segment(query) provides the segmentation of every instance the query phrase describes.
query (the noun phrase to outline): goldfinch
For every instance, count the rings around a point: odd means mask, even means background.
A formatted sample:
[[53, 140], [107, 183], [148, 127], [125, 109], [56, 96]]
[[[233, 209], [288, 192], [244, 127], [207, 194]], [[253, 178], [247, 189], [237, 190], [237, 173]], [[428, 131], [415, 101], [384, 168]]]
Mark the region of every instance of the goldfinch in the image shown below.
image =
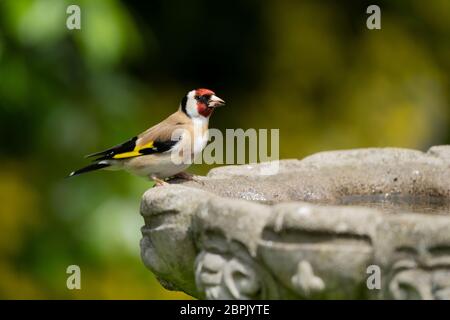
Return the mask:
[[92, 164], [70, 173], [69, 177], [100, 169], [115, 170], [125, 170], [135, 175], [147, 177], [155, 181], [157, 185], [165, 184], [164, 179], [176, 176], [186, 178], [187, 174], [182, 172], [189, 167], [195, 157], [202, 152], [208, 141], [208, 129], [209, 119], [216, 107], [225, 105], [224, 101], [215, 95], [213, 91], [203, 88], [190, 91], [182, 99], [178, 110], [163, 121], [123, 143], [103, 151], [88, 155], [87, 158], [95, 157]]

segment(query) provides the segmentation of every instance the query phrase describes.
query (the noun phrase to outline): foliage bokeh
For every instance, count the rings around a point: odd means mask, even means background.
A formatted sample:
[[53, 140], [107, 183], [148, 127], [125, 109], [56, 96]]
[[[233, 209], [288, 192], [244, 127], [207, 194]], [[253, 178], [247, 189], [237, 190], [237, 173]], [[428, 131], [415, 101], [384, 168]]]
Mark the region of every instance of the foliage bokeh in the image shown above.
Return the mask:
[[[280, 128], [280, 158], [299, 158], [322, 150], [379, 146], [392, 146], [425, 149], [434, 144], [449, 144], [450, 1], [445, 0], [377, 1], [382, 10], [382, 30], [367, 30], [366, 23], [368, 1], [304, 1], [274, 0], [218, 1], [194, 0], [122, 1], [5, 0], [0, 2], [0, 118], [1, 128], [0, 181], [0, 298], [86, 298], [90, 299], [129, 298], [145, 299], [188, 298], [182, 294], [164, 290], [139, 259], [140, 196], [151, 185], [148, 181], [122, 173], [95, 173], [74, 179], [64, 179], [68, 172], [85, 164], [81, 156], [118, 143], [161, 120], [175, 109], [185, 92], [196, 87], [209, 87], [229, 103], [214, 115], [210, 126], [224, 130], [228, 128]], [[72, 264], [80, 265], [82, 272], [82, 291], [66, 289], [66, 267]], [[79, 4], [82, 14], [82, 30], [68, 30], [65, 25], [68, 4]], [[190, 172], [204, 174], [211, 167], [198, 164]]]

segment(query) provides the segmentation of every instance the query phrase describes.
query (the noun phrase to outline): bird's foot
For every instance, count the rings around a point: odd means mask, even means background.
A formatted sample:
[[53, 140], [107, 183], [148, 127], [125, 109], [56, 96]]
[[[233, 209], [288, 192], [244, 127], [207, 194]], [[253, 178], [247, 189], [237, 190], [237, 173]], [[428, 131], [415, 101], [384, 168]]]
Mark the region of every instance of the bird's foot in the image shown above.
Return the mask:
[[203, 185], [204, 183], [201, 176], [194, 175], [186, 172], [181, 172], [171, 177], [170, 180], [175, 180], [179, 179], [187, 181], [192, 181]]
[[177, 174], [172, 177], [171, 179], [176, 179], [191, 180], [195, 180], [195, 176], [189, 173], [185, 172], [181, 172]]
[[155, 187], [164, 186], [164, 185], [168, 185], [168, 183], [162, 179], [161, 179], [154, 176], [149, 177], [155, 182]]

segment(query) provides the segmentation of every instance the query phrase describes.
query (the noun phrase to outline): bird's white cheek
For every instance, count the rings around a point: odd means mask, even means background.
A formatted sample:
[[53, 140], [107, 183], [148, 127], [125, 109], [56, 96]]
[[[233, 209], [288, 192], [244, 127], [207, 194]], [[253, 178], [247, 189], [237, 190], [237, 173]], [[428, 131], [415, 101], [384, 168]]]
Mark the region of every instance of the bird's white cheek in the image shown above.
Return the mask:
[[193, 98], [189, 97], [186, 106], [186, 111], [188, 115], [192, 118], [200, 117], [199, 116], [197, 104], [197, 101]]

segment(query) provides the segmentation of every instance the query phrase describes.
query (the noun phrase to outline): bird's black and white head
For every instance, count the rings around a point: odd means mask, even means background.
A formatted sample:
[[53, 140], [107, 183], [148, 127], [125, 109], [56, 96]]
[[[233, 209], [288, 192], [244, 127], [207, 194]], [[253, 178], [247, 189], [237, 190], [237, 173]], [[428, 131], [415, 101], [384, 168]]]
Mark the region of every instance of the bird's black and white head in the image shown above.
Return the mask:
[[224, 106], [226, 104], [223, 100], [216, 96], [214, 92], [208, 89], [196, 89], [189, 92], [186, 95], [182, 100], [180, 106], [181, 110], [185, 113], [191, 118], [209, 118], [215, 108], [220, 106]]

